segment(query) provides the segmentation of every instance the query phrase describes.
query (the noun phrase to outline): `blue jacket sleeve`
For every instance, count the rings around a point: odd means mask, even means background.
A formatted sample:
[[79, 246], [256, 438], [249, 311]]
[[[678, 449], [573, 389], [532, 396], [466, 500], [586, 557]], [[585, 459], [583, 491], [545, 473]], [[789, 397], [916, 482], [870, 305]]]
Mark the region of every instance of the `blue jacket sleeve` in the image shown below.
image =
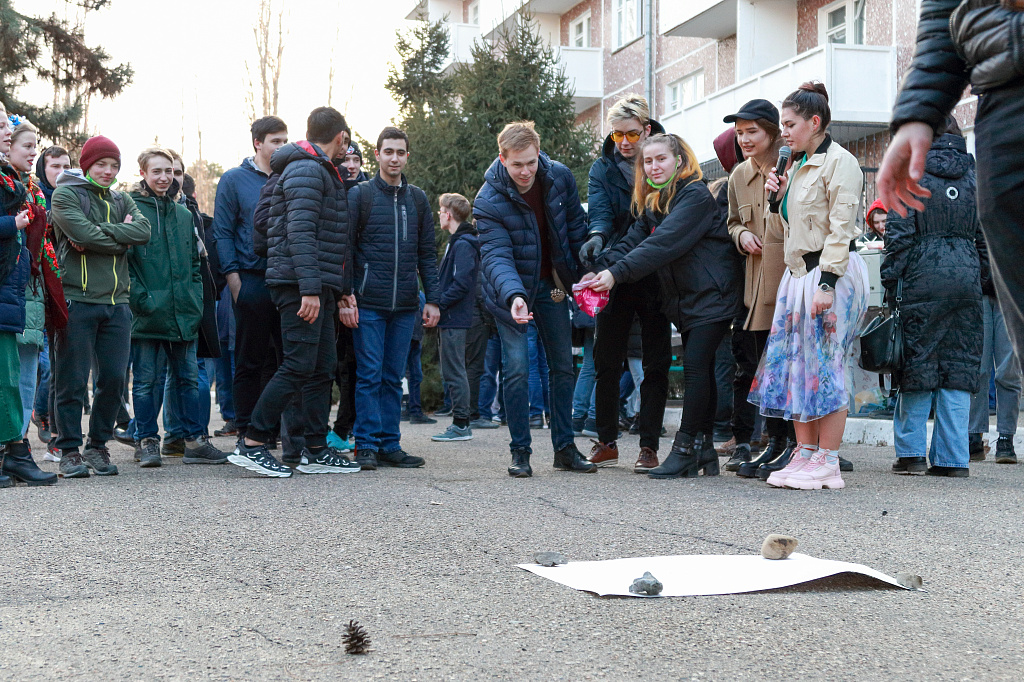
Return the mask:
[[453, 254], [454, 266], [454, 276], [451, 284], [446, 291], [441, 292], [439, 303], [440, 309], [445, 310], [460, 302], [468, 296], [475, 297], [478, 266], [478, 258], [477, 249], [464, 239], [460, 239], [455, 245]]
[[419, 216], [418, 270], [427, 304], [438, 304], [439, 292], [437, 260], [437, 250], [435, 244], [435, 233], [432, 213], [427, 211], [426, 215]]
[[239, 221], [237, 215], [239, 208], [236, 188], [229, 175], [228, 178], [218, 183], [215, 200], [214, 217], [212, 229], [220, 261], [221, 273], [226, 274], [237, 272], [241, 269], [235, 245], [237, 226]]
[[15, 237], [17, 233], [16, 219], [15, 216], [0, 216], [0, 239], [10, 239]]
[[474, 209], [481, 247], [481, 271], [496, 292], [496, 304], [511, 308], [512, 301], [517, 295], [526, 300], [528, 296], [515, 265], [511, 238], [492, 202], [483, 196], [478, 196]]
[[614, 216], [608, 196], [608, 189], [604, 179], [604, 170], [602, 162], [599, 160], [591, 166], [588, 183], [588, 197], [589, 231], [588, 236], [597, 234], [603, 236], [605, 246], [607, 246], [614, 230]]
[[[574, 283], [579, 280], [581, 274], [581, 264], [579, 260], [579, 252], [586, 240], [588, 227], [587, 216], [579, 199], [579, 191], [574, 177], [570, 172], [568, 180], [569, 187], [566, 198], [567, 204], [567, 219], [568, 235], [572, 260], [574, 267]], [[571, 286], [568, 282], [564, 284]]]

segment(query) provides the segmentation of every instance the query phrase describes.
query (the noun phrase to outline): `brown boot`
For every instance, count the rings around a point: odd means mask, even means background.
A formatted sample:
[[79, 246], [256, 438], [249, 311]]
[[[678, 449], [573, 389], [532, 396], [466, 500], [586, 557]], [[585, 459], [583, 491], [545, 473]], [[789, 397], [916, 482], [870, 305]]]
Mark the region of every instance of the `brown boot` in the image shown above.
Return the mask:
[[735, 451], [737, 443], [734, 436], [726, 442], [717, 448], [717, 453], [722, 456], [732, 456]]
[[647, 447], [641, 447], [639, 456], [634, 466], [634, 473], [646, 473], [659, 466], [659, 462], [656, 451]]
[[608, 445], [592, 439], [594, 445], [587, 460], [600, 467], [614, 466], [618, 464], [618, 452], [616, 444]]

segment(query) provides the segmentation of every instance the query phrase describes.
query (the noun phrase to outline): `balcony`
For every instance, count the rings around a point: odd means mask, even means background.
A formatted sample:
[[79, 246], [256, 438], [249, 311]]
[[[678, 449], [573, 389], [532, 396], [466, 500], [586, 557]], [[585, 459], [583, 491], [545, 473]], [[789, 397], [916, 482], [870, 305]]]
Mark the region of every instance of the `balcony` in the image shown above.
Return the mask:
[[667, 2], [661, 2], [659, 8], [660, 16], [658, 20], [662, 33], [669, 36], [714, 38], [721, 39], [737, 33], [737, 0], [676, 0]]
[[480, 27], [476, 25], [450, 22], [445, 24], [449, 31], [449, 54], [444, 63], [443, 71], [449, 72], [458, 64], [465, 64], [473, 62], [472, 50], [473, 44], [480, 36]]
[[682, 135], [693, 148], [701, 162], [715, 159], [712, 140], [728, 126], [722, 119], [737, 110], [750, 99], [763, 98], [777, 105], [802, 82], [817, 79], [825, 83], [830, 95], [833, 138], [841, 142], [886, 129], [898, 88], [894, 47], [828, 44], [810, 50], [715, 93], [679, 111], [663, 116], [661, 121], [667, 130]]
[[557, 56], [560, 64], [564, 67], [566, 76], [570, 85], [575, 90], [574, 99], [575, 109], [578, 114], [602, 101], [603, 93], [603, 50], [599, 48], [584, 48], [561, 46], [557, 48]]

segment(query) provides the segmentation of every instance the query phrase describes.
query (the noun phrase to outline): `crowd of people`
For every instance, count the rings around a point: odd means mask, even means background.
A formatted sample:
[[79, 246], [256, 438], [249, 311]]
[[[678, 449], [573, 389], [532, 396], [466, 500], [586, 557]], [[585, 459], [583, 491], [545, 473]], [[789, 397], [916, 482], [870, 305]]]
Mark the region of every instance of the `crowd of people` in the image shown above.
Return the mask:
[[[0, 397], [0, 485], [52, 485], [59, 477], [36, 466], [27, 436], [34, 423], [61, 478], [117, 475], [107, 444], [114, 439], [133, 445], [139, 467], [160, 467], [165, 457], [180, 456], [185, 464], [233, 464], [269, 477], [422, 467], [425, 460], [403, 449], [400, 420], [427, 422], [418, 398], [422, 331], [437, 326], [449, 424], [433, 441], [469, 441], [475, 429], [509, 427], [510, 477], [532, 477], [532, 428], [549, 429], [555, 469], [588, 474], [618, 463], [622, 426], [640, 435], [634, 470], [655, 479], [719, 475], [714, 433], [717, 400], [716, 357], [725, 337], [732, 337], [732, 448], [725, 469], [777, 488], [838, 489], [853, 466], [839, 456], [849, 405], [848, 358], [868, 306], [868, 273], [857, 242], [883, 240], [885, 255], [881, 270], [889, 306], [901, 311], [906, 341], [895, 413], [896, 473], [965, 477], [970, 459], [985, 457], [980, 435], [988, 431], [988, 378], [994, 371], [998, 400], [997, 462], [1013, 462], [1021, 374], [995, 295], [977, 209], [974, 161], [952, 116], [933, 138], [920, 182], [925, 203], [889, 213], [881, 200], [866, 211], [867, 236], [857, 227], [864, 180], [857, 158], [830, 137], [829, 96], [821, 82], [804, 83], [780, 104], [753, 99], [730, 117], [714, 145], [727, 177], [708, 184], [690, 144], [652, 119], [645, 98], [627, 95], [608, 110], [609, 133], [590, 171], [586, 209], [571, 170], [546, 154], [532, 122], [510, 122], [497, 137], [497, 154], [474, 201], [454, 192], [441, 195], [436, 206], [404, 176], [413, 143], [403, 130], [387, 126], [376, 140], [377, 174], [368, 178], [343, 114], [326, 106], [308, 116], [304, 140], [289, 143], [286, 122], [269, 115], [251, 124], [252, 155], [220, 178], [212, 217], [201, 212], [182, 158], [170, 148], [150, 147], [137, 155], [139, 182], [127, 192], [115, 188], [123, 157], [113, 140], [97, 135], [83, 144], [76, 168], [63, 147], [38, 148], [38, 131], [21, 116], [0, 116]], [[659, 458], [676, 329], [684, 383], [682, 416], [667, 456]], [[235, 449], [223, 452], [209, 439], [212, 385], [225, 425], [212, 435], [236, 437]], [[439, 264], [435, 245], [435, 210], [448, 244]], [[624, 395], [636, 393], [628, 424], [620, 422]], [[595, 293], [601, 305], [585, 311], [575, 298]], [[595, 438], [587, 456], [575, 446], [580, 434]], [[925, 423], [933, 410], [936, 424], [929, 454]], [[330, 423], [335, 383], [339, 397], [336, 420]], [[573, 347], [583, 347], [582, 367], [576, 371]]]

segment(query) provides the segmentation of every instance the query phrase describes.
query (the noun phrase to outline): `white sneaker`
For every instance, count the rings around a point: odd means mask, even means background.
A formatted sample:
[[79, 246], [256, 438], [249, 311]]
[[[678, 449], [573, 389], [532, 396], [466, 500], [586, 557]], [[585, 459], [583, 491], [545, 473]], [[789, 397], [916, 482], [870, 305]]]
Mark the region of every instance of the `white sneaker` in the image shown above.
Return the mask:
[[828, 463], [825, 454], [820, 451], [814, 454], [802, 469], [788, 477], [785, 482], [786, 487], [805, 490], [815, 490], [824, 488], [831, 489], [841, 489], [846, 486], [841, 476], [838, 460], [833, 464]]
[[794, 450], [790, 461], [784, 468], [769, 475], [766, 481], [770, 486], [781, 488], [786, 486], [786, 480], [793, 474], [801, 470], [809, 462], [811, 455], [803, 456], [802, 451], [815, 452], [803, 445], [798, 445]]
[[55, 462], [59, 463], [61, 460], [61, 453], [59, 449], [55, 448], [47, 448], [43, 456], [43, 460], [46, 461]]

